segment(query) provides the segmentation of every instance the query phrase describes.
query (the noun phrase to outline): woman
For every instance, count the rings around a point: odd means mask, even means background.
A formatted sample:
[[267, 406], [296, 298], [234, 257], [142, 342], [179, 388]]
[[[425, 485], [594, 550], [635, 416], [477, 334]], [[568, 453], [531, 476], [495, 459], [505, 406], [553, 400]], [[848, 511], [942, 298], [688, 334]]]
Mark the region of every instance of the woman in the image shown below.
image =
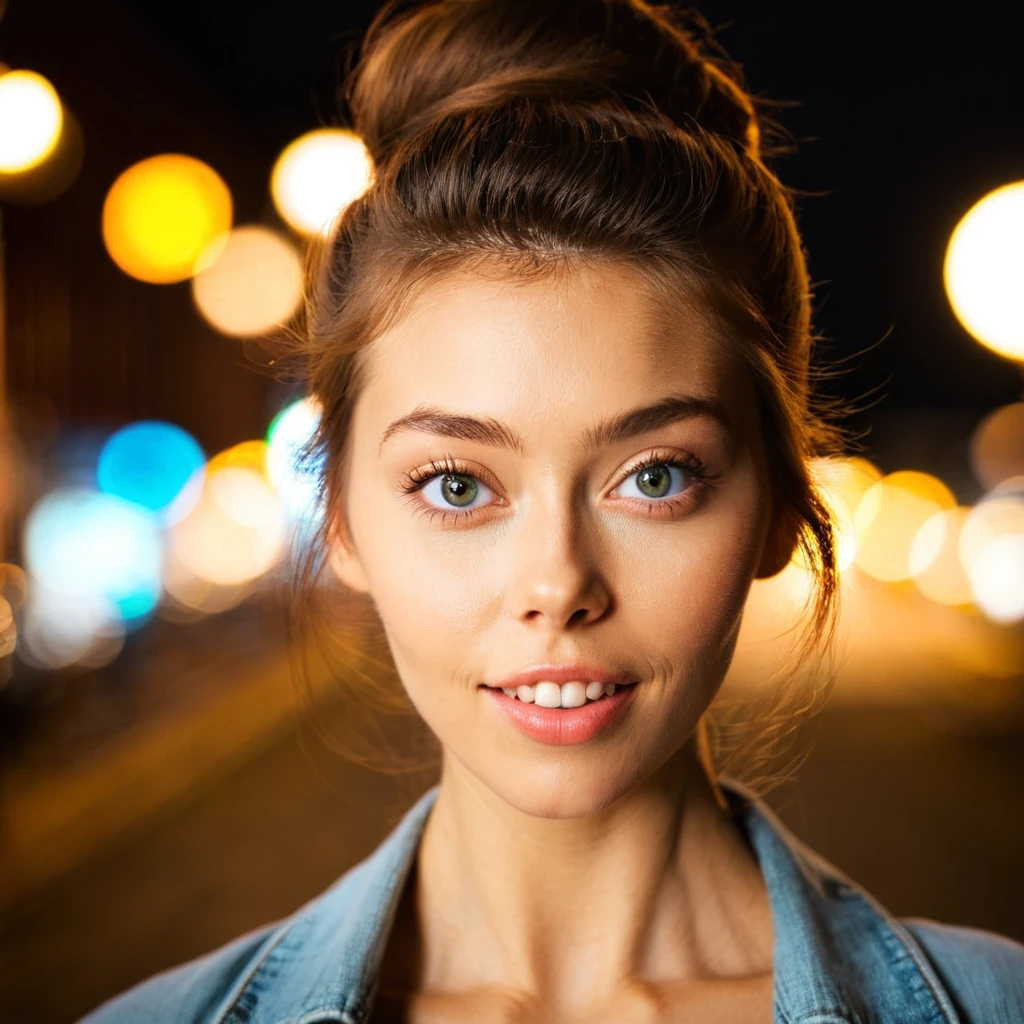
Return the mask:
[[[807, 471], [810, 458], [839, 451], [839, 430], [813, 410], [809, 281], [788, 194], [762, 161], [758, 118], [748, 94], [669, 11], [635, 0], [447, 0], [386, 8], [372, 26], [348, 90], [355, 124], [375, 160], [375, 184], [344, 213], [312, 265], [304, 339], [311, 391], [320, 401], [325, 541], [337, 576], [376, 608], [405, 692], [442, 747], [442, 775], [373, 854], [295, 914], [137, 986], [85, 1018], [93, 1024], [147, 1020], [261, 1024], [388, 1021], [997, 1022], [1024, 1021], [1024, 947], [994, 934], [918, 920], [899, 921], [787, 832], [748, 786], [716, 770], [727, 747], [712, 706], [731, 660], [751, 580], [776, 575], [801, 547], [818, 585], [806, 652], [827, 647], [835, 615], [836, 573], [829, 515]], [[746, 765], [789, 721], [785, 686], [732, 753]]]

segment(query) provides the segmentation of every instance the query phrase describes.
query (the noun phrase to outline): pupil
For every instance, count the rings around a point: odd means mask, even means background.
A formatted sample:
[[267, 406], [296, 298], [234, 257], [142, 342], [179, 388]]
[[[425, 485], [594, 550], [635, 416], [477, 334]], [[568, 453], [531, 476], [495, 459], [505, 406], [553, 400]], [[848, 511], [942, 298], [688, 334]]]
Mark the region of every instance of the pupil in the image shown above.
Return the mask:
[[468, 505], [476, 495], [477, 488], [470, 478], [465, 476], [457, 476], [453, 474], [446, 474], [443, 481], [443, 488], [446, 492], [446, 496], [457, 506]]
[[655, 493], [649, 495], [653, 497], [662, 497], [666, 492], [671, 480], [671, 476], [666, 465], [647, 467], [641, 471], [638, 482], [641, 489], [648, 493], [646, 488], [651, 487]]

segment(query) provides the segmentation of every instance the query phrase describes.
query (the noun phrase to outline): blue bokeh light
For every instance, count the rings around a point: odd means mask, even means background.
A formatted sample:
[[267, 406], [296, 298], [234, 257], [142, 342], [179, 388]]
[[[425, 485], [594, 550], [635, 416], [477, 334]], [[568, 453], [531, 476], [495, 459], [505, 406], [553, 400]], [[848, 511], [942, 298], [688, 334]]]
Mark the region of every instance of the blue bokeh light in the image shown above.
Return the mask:
[[168, 422], [149, 420], [130, 424], [111, 435], [100, 453], [97, 466], [97, 480], [100, 491], [135, 503], [156, 513], [162, 513], [168, 510], [193, 478], [205, 465], [205, 455], [197, 441], [184, 429]]

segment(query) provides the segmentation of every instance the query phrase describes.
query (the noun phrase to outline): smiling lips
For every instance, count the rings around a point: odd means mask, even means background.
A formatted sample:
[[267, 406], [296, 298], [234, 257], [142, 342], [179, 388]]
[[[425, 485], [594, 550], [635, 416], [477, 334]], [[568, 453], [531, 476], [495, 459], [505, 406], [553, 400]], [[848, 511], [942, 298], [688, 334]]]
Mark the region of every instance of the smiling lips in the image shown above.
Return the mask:
[[[524, 684], [508, 692], [505, 688], [486, 687], [485, 691], [496, 705], [520, 731], [533, 740], [550, 745], [566, 745], [582, 743], [594, 738], [619, 718], [632, 701], [638, 688], [636, 683], [628, 684], [570, 681], [561, 685], [543, 679], [535, 685]], [[519, 694], [522, 689], [528, 695], [534, 690], [534, 701], [524, 701]], [[592, 700], [586, 690], [599, 687], [601, 692]]]

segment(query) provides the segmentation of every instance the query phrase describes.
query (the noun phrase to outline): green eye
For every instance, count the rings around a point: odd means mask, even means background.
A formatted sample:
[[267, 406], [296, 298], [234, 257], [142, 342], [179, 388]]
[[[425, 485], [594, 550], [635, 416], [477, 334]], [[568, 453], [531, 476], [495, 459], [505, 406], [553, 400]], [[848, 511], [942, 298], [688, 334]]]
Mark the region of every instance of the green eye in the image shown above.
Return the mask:
[[[625, 496], [643, 499], [667, 499], [683, 494], [702, 478], [701, 472], [678, 461], [666, 459], [657, 462], [652, 461], [633, 470], [621, 487], [635, 489], [633, 494], [626, 492]], [[667, 501], [661, 501], [660, 504], [667, 504]]]
[[470, 504], [477, 495], [479, 488], [473, 477], [463, 474], [444, 474], [440, 479], [441, 497], [447, 502], [457, 507], [463, 507]]
[[409, 495], [418, 491], [420, 506], [425, 505], [429, 514], [438, 513], [449, 518], [467, 519], [485, 506], [494, 496], [490, 488], [472, 473], [460, 471], [456, 464], [439, 460], [431, 463], [429, 467], [409, 474], [407, 486], [403, 488]]
[[645, 468], [638, 473], [637, 478], [638, 487], [647, 497], [659, 498], [665, 496], [671, 485], [671, 474], [667, 465], [661, 464]]

